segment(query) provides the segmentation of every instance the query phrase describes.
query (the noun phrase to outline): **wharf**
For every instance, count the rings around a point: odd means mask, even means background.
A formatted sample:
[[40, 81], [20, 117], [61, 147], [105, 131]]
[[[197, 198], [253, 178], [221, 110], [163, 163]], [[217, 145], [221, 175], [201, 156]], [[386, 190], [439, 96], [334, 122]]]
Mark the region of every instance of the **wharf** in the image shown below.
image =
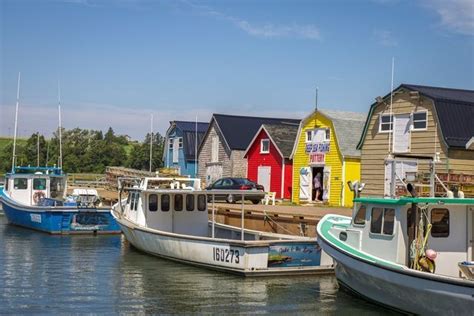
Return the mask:
[[[333, 207], [322, 205], [299, 206], [285, 205], [260, 205], [244, 204], [244, 208], [245, 228], [269, 232], [285, 234], [300, 235], [312, 237], [316, 237], [316, 225], [323, 216], [327, 214], [333, 214], [351, 216], [352, 209], [340, 207]], [[217, 222], [238, 227], [241, 225], [241, 209], [242, 207], [240, 203], [235, 204], [215, 203], [215, 218]], [[212, 207], [209, 203], [209, 218], [212, 219]]]

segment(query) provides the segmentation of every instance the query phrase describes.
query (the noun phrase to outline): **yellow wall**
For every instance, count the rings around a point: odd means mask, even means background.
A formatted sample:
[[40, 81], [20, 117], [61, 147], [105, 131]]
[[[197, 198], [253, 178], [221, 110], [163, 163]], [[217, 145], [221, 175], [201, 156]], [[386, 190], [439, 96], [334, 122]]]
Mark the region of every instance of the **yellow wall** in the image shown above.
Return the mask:
[[351, 192], [348, 185], [347, 184], [348, 180], [353, 182], [357, 179], [360, 183], [360, 170], [361, 168], [360, 163], [360, 159], [356, 159], [346, 158], [345, 161], [345, 172], [344, 195], [344, 206], [347, 207], [352, 207], [353, 205], [353, 192]]
[[[315, 114], [313, 113], [310, 118], [306, 119], [300, 129], [297, 141], [296, 150], [294, 154], [293, 161], [292, 202], [300, 204], [299, 196], [300, 192], [300, 168], [309, 166], [309, 155], [305, 152], [306, 144], [306, 131], [316, 128], [330, 128], [330, 149], [325, 156], [325, 165], [331, 167], [329, 205], [338, 206], [343, 206], [351, 207], [353, 196], [349, 189], [345, 189], [347, 180], [353, 180], [360, 179], [360, 159], [346, 159], [345, 173], [343, 176], [343, 159], [337, 144], [335, 131], [331, 121], [320, 113]], [[344, 190], [344, 202], [343, 204], [342, 191]]]

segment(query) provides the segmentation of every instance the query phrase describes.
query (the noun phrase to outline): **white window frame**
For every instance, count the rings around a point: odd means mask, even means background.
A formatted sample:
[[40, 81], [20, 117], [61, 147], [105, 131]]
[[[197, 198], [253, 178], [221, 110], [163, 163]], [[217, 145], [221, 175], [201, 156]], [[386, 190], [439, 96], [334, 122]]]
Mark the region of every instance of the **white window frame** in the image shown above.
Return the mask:
[[174, 139], [173, 138], [169, 138], [168, 140], [169, 142], [168, 146], [169, 150], [173, 149], [173, 143]]
[[[391, 114], [382, 114], [382, 112], [379, 116], [379, 133], [389, 133], [393, 131], [394, 117], [393, 113]], [[382, 123], [382, 117], [384, 117], [385, 116], [391, 116], [391, 122], [386, 123]], [[382, 124], [391, 124], [391, 128], [387, 130], [382, 130]]]
[[217, 134], [211, 137], [211, 162], [218, 162], [219, 160], [219, 153], [218, 155], [219, 149], [219, 142]]
[[330, 142], [331, 129], [330, 128], [326, 128], [325, 139], [326, 142]]
[[[422, 111], [412, 112], [411, 117], [411, 131], [426, 131], [428, 128], [428, 111], [426, 110], [420, 110]], [[415, 114], [419, 114], [421, 113], [425, 113], [426, 117], [424, 121], [425, 121], [425, 127], [423, 128], [415, 128], [415, 122], [414, 118]], [[422, 122], [422, 120], [417, 120], [417, 122]]]
[[[311, 143], [314, 137], [314, 130], [310, 129], [312, 130], [306, 130], [305, 133], [305, 140], [306, 138], [305, 142], [307, 143]], [[311, 139], [308, 138], [308, 134], [310, 133], [311, 137]]]
[[[378, 236], [383, 236], [392, 237], [395, 235], [397, 227], [397, 220], [396, 222], [397, 216], [396, 217], [397, 211], [397, 209], [393, 207], [388, 207], [372, 206], [370, 211], [369, 232], [369, 236], [373, 237]], [[371, 231], [372, 223], [372, 217], [373, 209], [376, 208], [382, 209], [382, 218], [381, 229], [380, 233], [375, 233]], [[385, 220], [385, 215], [387, 211], [388, 210], [392, 210], [394, 211], [394, 215], [393, 222], [394, 220], [392, 234], [385, 234], [384, 232]]]
[[183, 139], [184, 138], [180, 137], [178, 139], [178, 148], [183, 148]]
[[[262, 154], [266, 154], [270, 153], [270, 141], [267, 137], [266, 139], [262, 139], [261, 141], [260, 148], [260, 153]], [[264, 143], [267, 143], [267, 150], [264, 150]]]

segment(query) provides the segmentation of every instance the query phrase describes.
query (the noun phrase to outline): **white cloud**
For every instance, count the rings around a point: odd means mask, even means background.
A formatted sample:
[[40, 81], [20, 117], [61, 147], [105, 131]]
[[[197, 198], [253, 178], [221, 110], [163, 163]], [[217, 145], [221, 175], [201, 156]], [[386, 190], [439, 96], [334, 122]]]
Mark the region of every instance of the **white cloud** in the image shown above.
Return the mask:
[[207, 6], [199, 5], [184, 0], [183, 3], [195, 11], [200, 14], [211, 16], [215, 18], [230, 22], [235, 26], [252, 36], [266, 38], [296, 38], [314, 40], [320, 40], [321, 36], [319, 28], [311, 24], [305, 24], [303, 25], [295, 23], [284, 25], [278, 25], [270, 23], [259, 24], [248, 22], [250, 21], [233, 16], [225, 14]]
[[453, 32], [468, 35], [474, 35], [474, 0], [423, 0], [423, 5], [428, 8], [435, 11], [441, 19], [441, 24]]
[[394, 35], [390, 32], [391, 31], [378, 29], [373, 31], [373, 35], [376, 41], [380, 44], [387, 47], [393, 47], [398, 46], [398, 41], [392, 36]]

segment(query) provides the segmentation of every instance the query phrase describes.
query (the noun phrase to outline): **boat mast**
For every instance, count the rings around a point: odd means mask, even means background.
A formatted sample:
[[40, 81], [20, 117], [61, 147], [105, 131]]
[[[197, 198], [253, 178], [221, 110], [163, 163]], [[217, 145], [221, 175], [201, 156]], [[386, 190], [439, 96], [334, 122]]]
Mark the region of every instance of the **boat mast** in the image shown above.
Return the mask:
[[393, 128], [394, 130], [393, 121], [393, 93], [394, 73], [394, 57], [392, 57], [392, 62], [391, 79], [390, 108], [389, 116], [390, 118], [390, 128], [389, 133], [388, 152], [389, 158], [392, 158], [393, 140]]
[[62, 169], [63, 158], [62, 155], [62, 132], [61, 113], [61, 100], [60, 83], [58, 79], [58, 108], [59, 128], [59, 156], [58, 167]]
[[198, 118], [196, 115], [195, 124], [195, 177], [197, 177], [198, 173], [198, 162], [197, 151], [198, 133]]
[[152, 170], [152, 156], [153, 138], [153, 114], [151, 114], [151, 122], [150, 139], [150, 157], [149, 168], [149, 172], [153, 171]]
[[17, 91], [17, 95], [15, 113], [14, 132], [13, 150], [12, 159], [12, 170], [10, 171], [14, 172], [15, 165], [16, 159], [16, 144], [18, 125], [18, 116], [19, 100], [20, 86], [21, 74], [19, 71], [18, 76]]
[[39, 137], [39, 130], [37, 133], [37, 167], [39, 167], [40, 159], [40, 152]]

